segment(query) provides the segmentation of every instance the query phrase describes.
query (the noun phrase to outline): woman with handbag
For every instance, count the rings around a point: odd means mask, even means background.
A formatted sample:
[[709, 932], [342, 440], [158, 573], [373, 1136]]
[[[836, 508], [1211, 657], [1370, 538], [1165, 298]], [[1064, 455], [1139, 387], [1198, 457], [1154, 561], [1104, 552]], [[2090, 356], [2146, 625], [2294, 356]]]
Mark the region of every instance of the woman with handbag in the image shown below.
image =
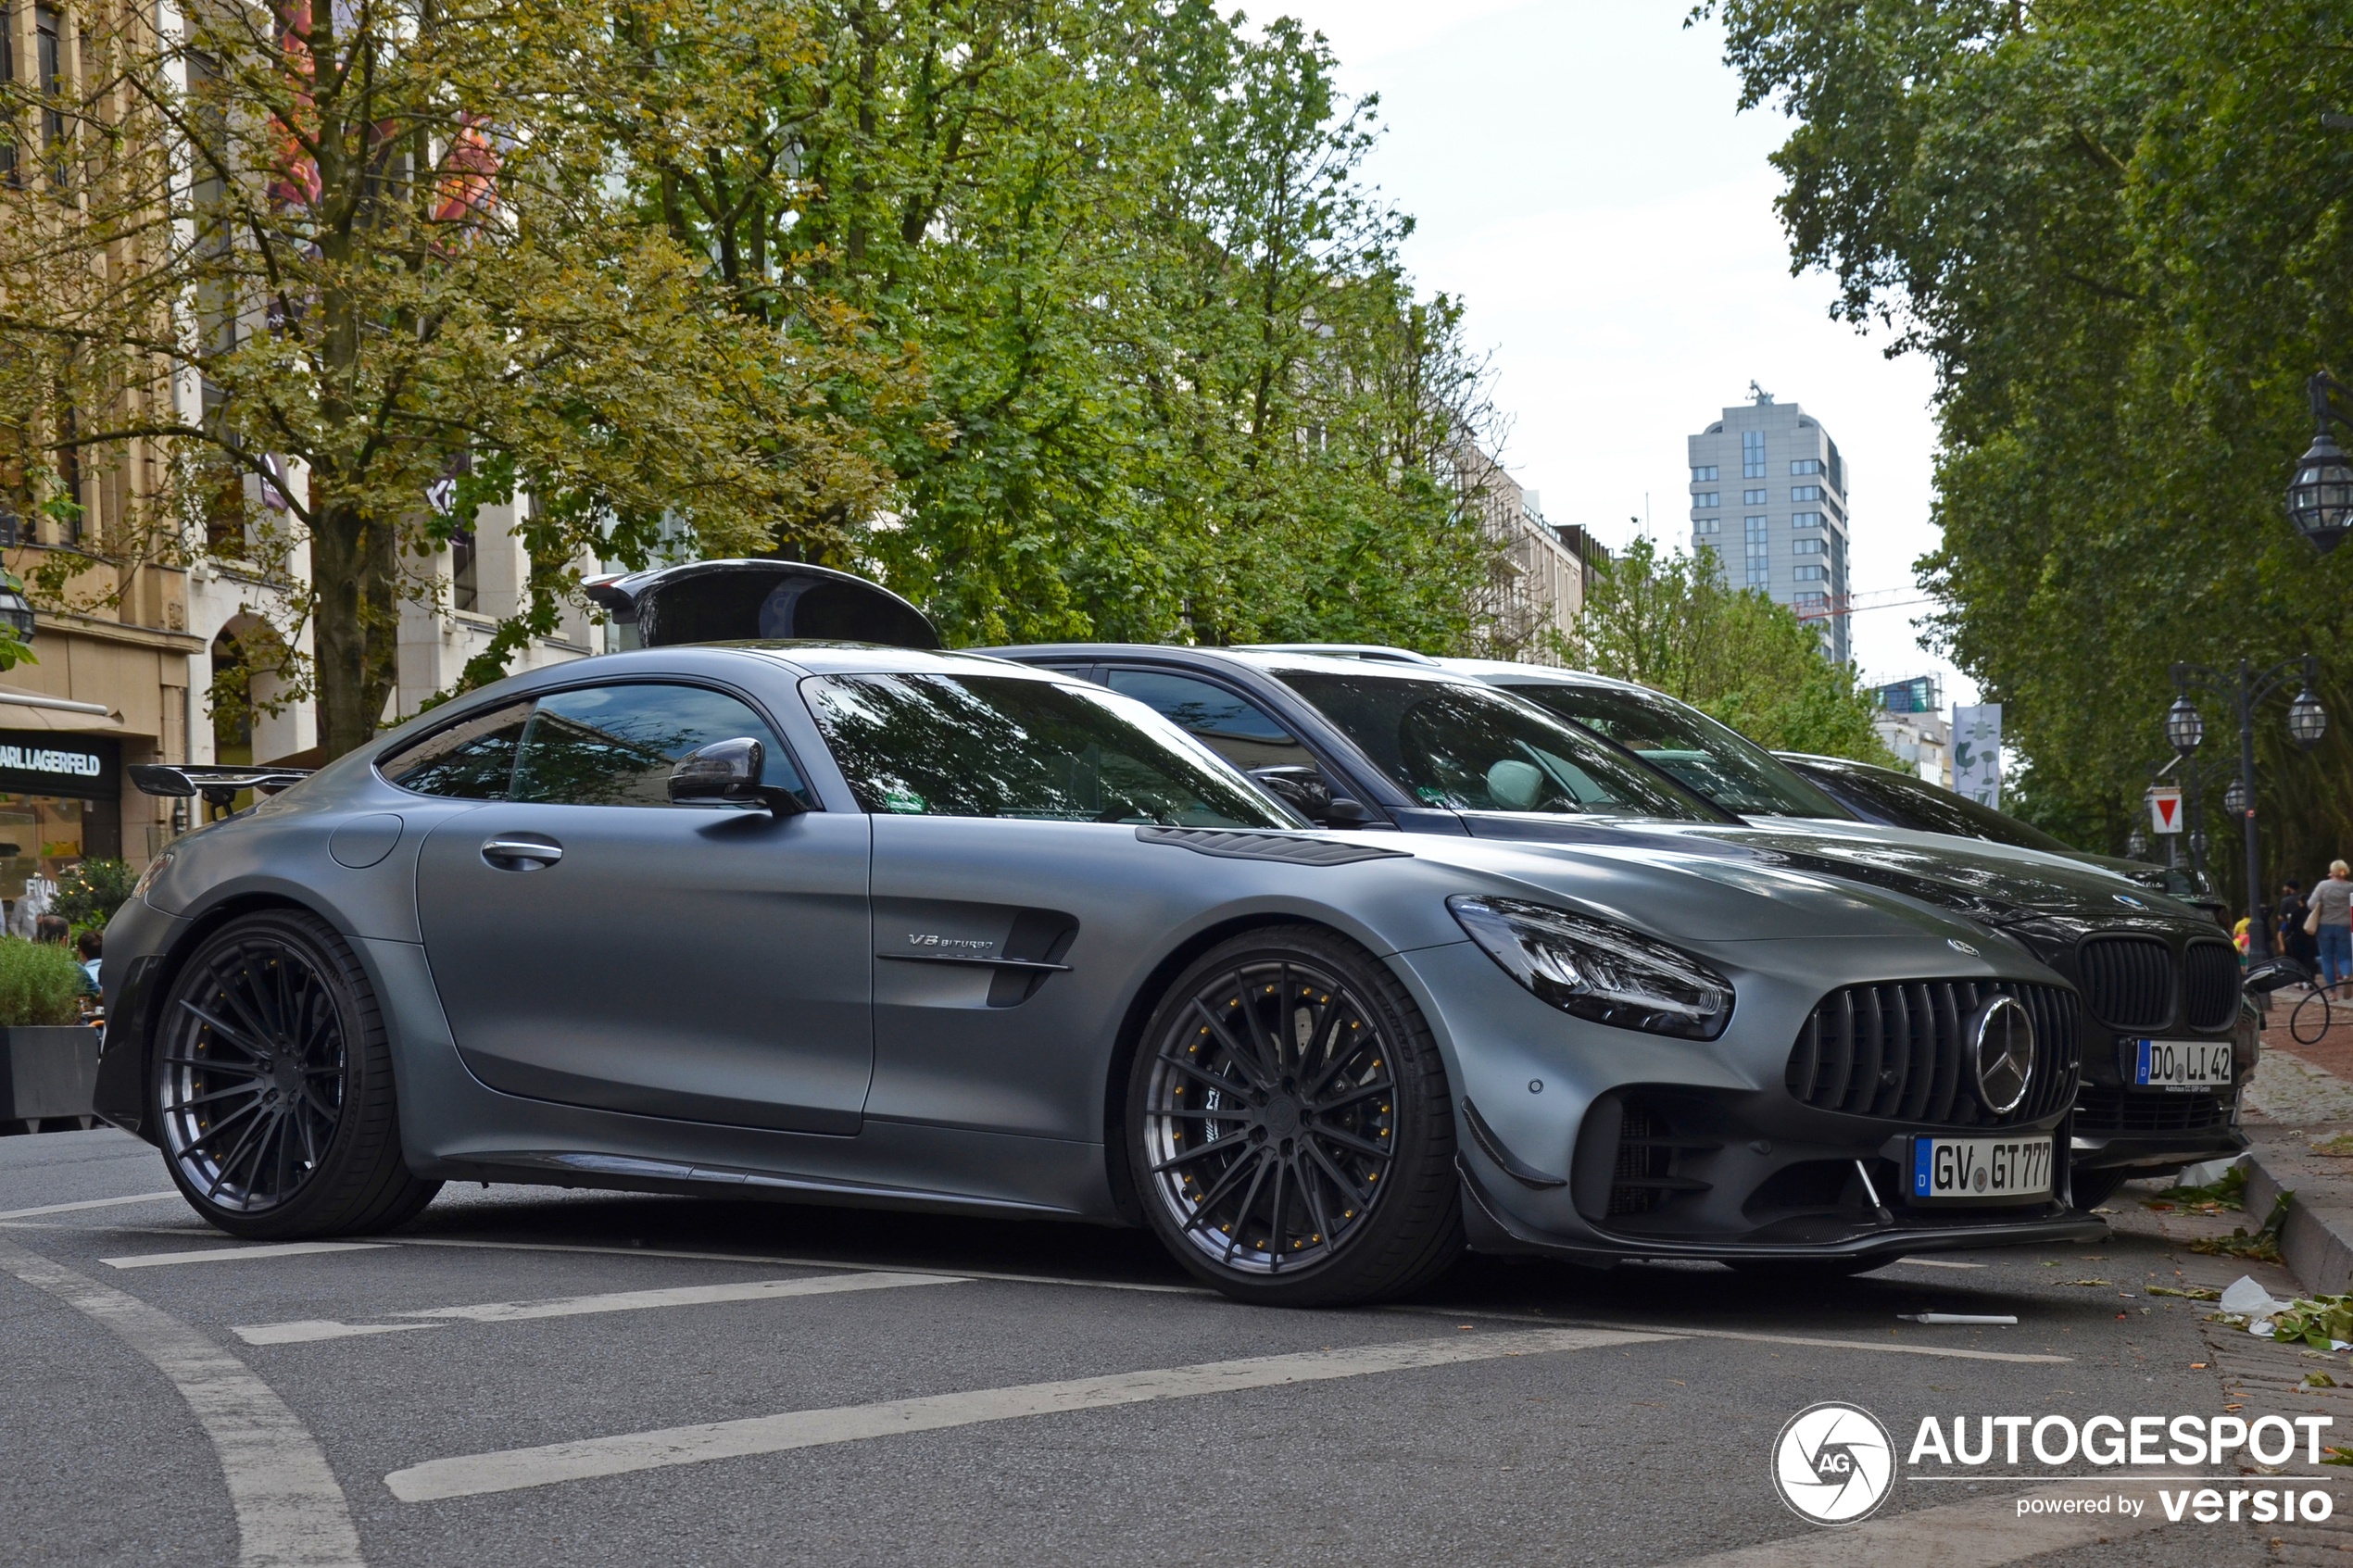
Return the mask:
[[2328, 878], [2317, 883], [2309, 898], [2304, 931], [2318, 937], [2322, 984], [2333, 989], [2353, 974], [2353, 868], [2341, 859], [2332, 862]]

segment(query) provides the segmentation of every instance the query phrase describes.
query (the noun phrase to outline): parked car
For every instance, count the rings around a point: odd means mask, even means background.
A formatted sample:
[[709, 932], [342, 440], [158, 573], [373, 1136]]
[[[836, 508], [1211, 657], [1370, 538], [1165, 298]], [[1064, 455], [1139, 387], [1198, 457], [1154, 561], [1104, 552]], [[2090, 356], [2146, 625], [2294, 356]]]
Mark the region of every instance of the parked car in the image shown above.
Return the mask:
[[[966, 655], [789, 642], [645, 648], [540, 670], [460, 697], [169, 849], [110, 923], [100, 1112], [160, 1147], [178, 1189], [208, 1223], [242, 1237], [346, 1236], [400, 1224], [453, 1178], [1143, 1224], [1191, 1272], [1236, 1298], [1292, 1305], [1379, 1298], [1415, 1288], [1467, 1247], [1597, 1261], [1667, 1257], [1840, 1273], [1939, 1248], [2095, 1240], [2103, 1224], [2071, 1207], [2063, 1125], [2077, 1085], [2076, 996], [2030, 945], [1902, 892], [1811, 875], [1787, 857], [1692, 835], [1738, 824], [1620, 750], [1488, 688], [1441, 676], [1414, 686], [1413, 776], [1561, 811], [1585, 836], [1315, 832], [1194, 736], [1277, 769], [1303, 766], [1304, 703], [1283, 696], [1284, 721], [1209, 682], [1186, 730], [1097, 683]], [[1422, 803], [1353, 756], [1366, 816], [1455, 809]]]
[[1776, 758], [1863, 821], [1981, 839], [2072, 857], [2103, 867], [2213, 913], [2222, 907], [2191, 870], [2081, 851], [2029, 823], [1912, 774], [1850, 759], [1777, 751]]
[[1315, 648], [1190, 649], [1111, 644], [994, 649], [1002, 656], [1091, 677], [1147, 702], [1274, 784], [1291, 789], [1293, 804], [1326, 824], [1540, 841], [1592, 843], [1625, 834], [1575, 810], [1571, 803], [1430, 771], [1399, 725], [1426, 696], [1476, 707], [1464, 689], [1495, 692], [1488, 707], [1538, 705], [1543, 714], [1609, 740], [1723, 809], [1720, 822], [1642, 826], [1637, 837], [1856, 881], [1904, 894], [2025, 941], [2081, 988], [2090, 1010], [2083, 1083], [2072, 1127], [2078, 1200], [2094, 1205], [2126, 1180], [2241, 1151], [2238, 1092], [2258, 1048], [2240, 1000], [2236, 952], [2203, 912], [2077, 857], [1865, 822], [1772, 755], [1693, 709], [1645, 688], [1594, 676], [1495, 661], [1436, 660], [1394, 650], [1345, 646], [1335, 658]]

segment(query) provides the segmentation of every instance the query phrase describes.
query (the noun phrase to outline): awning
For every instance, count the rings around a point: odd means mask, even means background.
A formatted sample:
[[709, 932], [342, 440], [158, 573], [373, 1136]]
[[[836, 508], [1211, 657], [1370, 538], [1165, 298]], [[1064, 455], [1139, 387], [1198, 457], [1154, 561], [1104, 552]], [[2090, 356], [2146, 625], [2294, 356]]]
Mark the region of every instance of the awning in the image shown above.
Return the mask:
[[98, 704], [79, 702], [0, 686], [0, 729], [88, 733], [121, 731], [126, 727], [121, 720]]

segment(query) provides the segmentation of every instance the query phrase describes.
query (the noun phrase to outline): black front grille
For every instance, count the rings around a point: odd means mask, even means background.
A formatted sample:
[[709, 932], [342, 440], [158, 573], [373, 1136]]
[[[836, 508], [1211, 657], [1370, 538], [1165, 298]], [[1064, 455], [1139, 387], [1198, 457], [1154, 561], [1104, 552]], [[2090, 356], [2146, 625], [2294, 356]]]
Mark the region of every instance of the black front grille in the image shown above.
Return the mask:
[[2077, 952], [2078, 983], [2085, 1005], [2094, 1017], [2118, 1030], [2162, 1028], [2172, 1017], [2175, 971], [2173, 953], [2163, 940], [2145, 936], [2094, 937], [2082, 943]]
[[2076, 1102], [2074, 1131], [2080, 1134], [2166, 1134], [2201, 1131], [2227, 1127], [2230, 1117], [2229, 1098], [2209, 1091], [2184, 1094], [2137, 1092], [2087, 1084]]
[[[1791, 1095], [1815, 1109], [1919, 1123], [1958, 1126], [2019, 1124], [2044, 1117], [2065, 1106], [2076, 1087], [2079, 1048], [2075, 997], [2058, 987], [1950, 980], [1851, 986], [1833, 993], [1818, 1005], [1802, 1030], [1788, 1063], [1786, 1081]], [[1967, 1027], [1982, 1005], [1997, 992], [2013, 996], [2026, 1007], [2035, 1029], [2038, 1060], [2024, 1100], [2007, 1115], [1994, 1115], [1979, 1099], [1968, 1051]]]
[[2189, 1027], [2207, 1032], [2229, 1027], [2235, 1021], [2240, 992], [2240, 969], [2237, 952], [2231, 945], [2217, 941], [2192, 942], [2183, 956], [2184, 1016]]

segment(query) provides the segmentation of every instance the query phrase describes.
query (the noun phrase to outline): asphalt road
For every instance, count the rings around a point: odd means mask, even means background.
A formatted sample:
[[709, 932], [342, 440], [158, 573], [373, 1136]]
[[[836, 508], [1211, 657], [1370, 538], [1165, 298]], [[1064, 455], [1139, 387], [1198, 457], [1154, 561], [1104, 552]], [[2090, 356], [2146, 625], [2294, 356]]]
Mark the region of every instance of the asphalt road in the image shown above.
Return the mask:
[[[2219, 1414], [2228, 1396], [2200, 1331], [2208, 1305], [2145, 1293], [2180, 1267], [2147, 1226], [2091, 1249], [1957, 1254], [1822, 1287], [1770, 1288], [1715, 1266], [1624, 1266], [1607, 1274], [1545, 1264], [1468, 1261], [1419, 1302], [1378, 1310], [1271, 1311], [1202, 1294], [1140, 1233], [521, 1187], [451, 1189], [399, 1236], [338, 1250], [271, 1250], [220, 1237], [170, 1195], [168, 1179], [154, 1150], [108, 1130], [0, 1140], [0, 1560], [29, 1563], [710, 1564], [1679, 1563], [1736, 1552], [1712, 1568], [1849, 1562], [2227, 1564], [2266, 1562], [2276, 1534], [2245, 1523], [2163, 1523], [2154, 1484], [2125, 1486], [2084, 1464], [1905, 1468], [1869, 1523], [1829, 1531], [1790, 1512], [1769, 1479], [1777, 1435], [1817, 1400], [1846, 1400], [1874, 1412], [1906, 1449], [1924, 1416]], [[2146, 1501], [2142, 1520], [2018, 1518], [2020, 1494], [2083, 1475]], [[1896, 1318], [1920, 1310], [2016, 1314], [2013, 1328], [1921, 1326]], [[2291, 1468], [2353, 1509], [2353, 1490], [2299, 1462]]]

